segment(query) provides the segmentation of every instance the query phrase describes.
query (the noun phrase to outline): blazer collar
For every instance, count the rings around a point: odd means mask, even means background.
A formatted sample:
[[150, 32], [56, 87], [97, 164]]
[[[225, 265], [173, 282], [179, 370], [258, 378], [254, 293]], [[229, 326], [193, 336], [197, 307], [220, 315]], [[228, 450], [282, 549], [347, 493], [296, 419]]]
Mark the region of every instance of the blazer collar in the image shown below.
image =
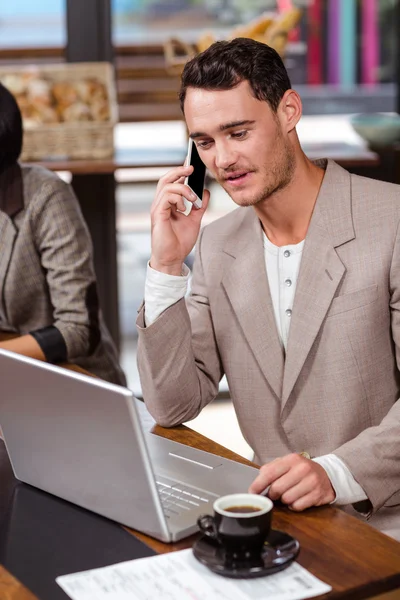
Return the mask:
[[232, 229], [223, 251], [233, 259], [227, 265], [222, 280], [222, 285], [237, 318], [245, 339], [268, 383], [278, 400], [281, 398], [284, 364], [284, 353], [282, 344], [277, 330], [266, 270], [262, 237], [262, 227], [253, 208], [242, 208], [238, 211], [243, 211], [243, 218], [236, 221], [236, 227]]
[[0, 175], [0, 210], [9, 217], [12, 218], [24, 208], [22, 171], [19, 164], [15, 162], [15, 164], [5, 169]]
[[335, 248], [355, 237], [354, 230], [351, 207], [351, 178], [350, 173], [329, 158], [314, 162], [326, 169], [318, 196], [306, 238], [310, 237], [314, 232], [315, 227], [323, 229]]
[[309, 354], [346, 270], [336, 250], [337, 247], [355, 238], [351, 207], [351, 177], [349, 173], [329, 159], [326, 165], [326, 170], [306, 237], [293, 306], [286, 358], [282, 394], [282, 410], [283, 410]]
[[19, 165], [15, 164], [4, 171], [0, 174], [0, 281], [4, 283], [12, 256], [14, 244], [17, 234], [17, 227], [13, 218], [23, 207], [23, 196], [22, 173]]

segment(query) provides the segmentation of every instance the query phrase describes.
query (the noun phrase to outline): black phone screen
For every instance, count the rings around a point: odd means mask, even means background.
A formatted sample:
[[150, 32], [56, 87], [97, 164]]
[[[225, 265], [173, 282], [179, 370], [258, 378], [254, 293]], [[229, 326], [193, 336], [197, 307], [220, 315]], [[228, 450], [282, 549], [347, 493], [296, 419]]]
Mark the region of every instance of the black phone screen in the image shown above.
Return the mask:
[[192, 142], [191, 158], [190, 163], [194, 168], [193, 172], [188, 178], [188, 185], [195, 193], [201, 200], [204, 186], [204, 181], [206, 172], [206, 168], [199, 155], [195, 144]]

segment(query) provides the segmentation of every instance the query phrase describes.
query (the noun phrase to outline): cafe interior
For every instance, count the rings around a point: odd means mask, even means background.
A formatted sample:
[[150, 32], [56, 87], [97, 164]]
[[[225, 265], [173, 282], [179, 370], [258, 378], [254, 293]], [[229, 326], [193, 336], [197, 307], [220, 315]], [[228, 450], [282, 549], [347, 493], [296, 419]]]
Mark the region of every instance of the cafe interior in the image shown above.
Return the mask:
[[[24, 127], [23, 162], [43, 165], [73, 186], [91, 235], [101, 308], [134, 397], [143, 398], [136, 362], [137, 334], [136, 315], [143, 298], [147, 264], [150, 256], [150, 208], [159, 178], [170, 168], [184, 163], [187, 150], [187, 131], [177, 98], [180, 76], [185, 62], [217, 40], [250, 37], [274, 47], [282, 57], [293, 86], [303, 99], [303, 116], [297, 128], [302, 147], [309, 158], [329, 157], [352, 173], [400, 185], [400, 2], [396, 0], [41, 0], [32, 2], [18, 0], [0, 4], [0, 81], [15, 94], [21, 108]], [[345, 523], [336, 516], [325, 529], [317, 516], [311, 525], [305, 517], [296, 531], [307, 531], [307, 543], [320, 532], [335, 539], [331, 556], [328, 543], [303, 550], [305, 567], [311, 570], [318, 552], [326, 555], [314, 573], [333, 587], [322, 597], [400, 599], [400, 551], [393, 545]], [[198, 436], [226, 449], [226, 456], [251, 461], [254, 454], [240, 432], [224, 377], [217, 398], [187, 425]], [[73, 598], [42, 583], [36, 569], [16, 566], [0, 554], [0, 599]], [[42, 111], [33, 98], [24, 97], [24, 77], [59, 84], [81, 85], [85, 81], [97, 82], [105, 94], [101, 101], [95, 95], [85, 104], [72, 93], [68, 108], [52, 105], [52, 114]], [[208, 174], [207, 184], [212, 196], [202, 224], [208, 224], [236, 208], [223, 189]], [[105, 566], [131, 557], [123, 552], [93, 566]], [[60, 572], [78, 571], [94, 567], [84, 562]], [[160, 542], [151, 545], [156, 553], [167, 552]], [[290, 528], [290, 517], [281, 517], [280, 526]], [[329, 574], [329, 564], [337, 561], [335, 578]], [[180, 542], [169, 547], [175, 550], [190, 547]], [[185, 260], [189, 268], [193, 263], [193, 252]], [[137, 533], [137, 539], [146, 541], [146, 536]], [[129, 597], [109, 594], [111, 599]]]

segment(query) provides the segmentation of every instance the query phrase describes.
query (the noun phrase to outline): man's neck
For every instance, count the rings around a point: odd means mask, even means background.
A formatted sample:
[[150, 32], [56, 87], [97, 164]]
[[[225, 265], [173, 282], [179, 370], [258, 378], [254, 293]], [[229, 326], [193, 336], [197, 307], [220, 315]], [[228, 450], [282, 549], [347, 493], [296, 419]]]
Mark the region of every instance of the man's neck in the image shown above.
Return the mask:
[[324, 170], [312, 163], [302, 152], [298, 158], [294, 176], [288, 185], [254, 207], [265, 233], [270, 241], [277, 246], [296, 244], [305, 239], [314, 208], [324, 175]]

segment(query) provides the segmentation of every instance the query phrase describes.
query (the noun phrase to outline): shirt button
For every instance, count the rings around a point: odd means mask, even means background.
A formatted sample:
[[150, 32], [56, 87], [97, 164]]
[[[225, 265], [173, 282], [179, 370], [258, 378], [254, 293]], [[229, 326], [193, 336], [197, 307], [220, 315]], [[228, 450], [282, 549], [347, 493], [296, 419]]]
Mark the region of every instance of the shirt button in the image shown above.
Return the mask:
[[285, 258], [286, 257], [288, 257], [292, 254], [291, 253], [289, 250], [285, 250], [283, 254]]
[[289, 279], [284, 280], [286, 281], [284, 282], [287, 287], [290, 287], [292, 284], [292, 280], [288, 278]]
[[291, 317], [292, 313], [292, 310], [291, 309], [287, 309], [285, 312], [288, 317]]

